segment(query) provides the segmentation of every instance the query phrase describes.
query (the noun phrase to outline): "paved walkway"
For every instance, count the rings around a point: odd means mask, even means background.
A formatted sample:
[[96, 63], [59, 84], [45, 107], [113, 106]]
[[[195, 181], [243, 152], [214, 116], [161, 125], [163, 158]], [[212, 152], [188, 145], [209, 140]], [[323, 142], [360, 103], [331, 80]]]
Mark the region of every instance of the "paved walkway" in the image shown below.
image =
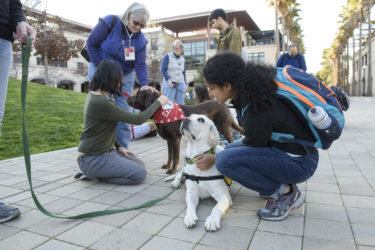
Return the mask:
[[[204, 230], [204, 220], [214, 205], [212, 199], [200, 202], [198, 210], [200, 221], [198, 226], [192, 229], [186, 229], [183, 224], [183, 217], [185, 213], [184, 190], [179, 190], [168, 199], [149, 208], [85, 220], [65, 220], [49, 218], [37, 210], [31, 198], [26, 177], [23, 157], [0, 162], [0, 200], [4, 201], [20, 208], [22, 212], [21, 217], [13, 221], [0, 225], [0, 250], [18, 249], [55, 249], [197, 249], [201, 250], [216, 249], [339, 249], [375, 249], [375, 98], [352, 98], [350, 111], [346, 113], [347, 123], [342, 136], [329, 151], [321, 151], [318, 170], [308, 182], [299, 185], [306, 195], [306, 204], [291, 214], [286, 220], [279, 222], [260, 221], [255, 212], [265, 203], [257, 194], [235, 183], [231, 188], [234, 203], [222, 221], [222, 229], [212, 234]], [[78, 169], [75, 159], [76, 155], [76, 148], [40, 154], [32, 156], [32, 172], [33, 184], [39, 200], [48, 210], [66, 215], [73, 215], [95, 210], [109, 209], [133, 206], [163, 195], [170, 191], [169, 183], [161, 181], [166, 176], [160, 168], [167, 156], [166, 142], [157, 137], [135, 141], [131, 145], [133, 151], [147, 163], [148, 176], [145, 182], [136, 186], [122, 186], [103, 184], [92, 181], [77, 181], [72, 178]]]

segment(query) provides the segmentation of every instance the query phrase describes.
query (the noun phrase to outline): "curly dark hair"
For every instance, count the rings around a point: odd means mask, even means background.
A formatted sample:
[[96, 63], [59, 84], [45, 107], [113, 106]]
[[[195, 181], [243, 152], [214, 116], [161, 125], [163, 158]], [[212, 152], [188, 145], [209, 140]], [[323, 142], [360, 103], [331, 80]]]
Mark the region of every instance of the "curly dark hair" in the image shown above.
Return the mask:
[[[116, 62], [112, 60], [102, 60], [96, 68], [92, 81], [90, 83], [90, 91], [94, 91], [99, 89], [103, 91], [107, 91], [111, 94], [116, 94], [121, 97], [121, 90], [123, 78], [123, 74], [121, 66]], [[119, 83], [121, 83], [120, 85], [119, 87]]]
[[210, 98], [207, 86], [202, 83], [198, 83], [194, 84], [194, 91], [196, 95], [195, 97], [196, 99], [196, 104], [201, 103], [208, 100], [211, 100], [211, 98]]
[[276, 73], [276, 68], [262, 64], [247, 63], [246, 65], [240, 56], [231, 52], [224, 52], [216, 55], [208, 60], [203, 70], [204, 77], [207, 83], [212, 85], [216, 85], [222, 88], [225, 83], [230, 83], [235, 96], [234, 100], [243, 107], [249, 104], [249, 109], [256, 113], [258, 113], [271, 105], [276, 97], [277, 85], [274, 80]]

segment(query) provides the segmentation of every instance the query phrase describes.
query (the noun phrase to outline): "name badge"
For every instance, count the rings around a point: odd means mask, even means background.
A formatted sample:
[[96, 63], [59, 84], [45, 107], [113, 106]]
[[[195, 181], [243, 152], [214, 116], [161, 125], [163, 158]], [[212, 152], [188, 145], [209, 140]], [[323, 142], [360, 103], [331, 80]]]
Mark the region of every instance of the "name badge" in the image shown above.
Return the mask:
[[130, 47], [128, 48], [124, 48], [124, 56], [125, 61], [134, 61], [135, 59], [135, 51], [134, 47]]

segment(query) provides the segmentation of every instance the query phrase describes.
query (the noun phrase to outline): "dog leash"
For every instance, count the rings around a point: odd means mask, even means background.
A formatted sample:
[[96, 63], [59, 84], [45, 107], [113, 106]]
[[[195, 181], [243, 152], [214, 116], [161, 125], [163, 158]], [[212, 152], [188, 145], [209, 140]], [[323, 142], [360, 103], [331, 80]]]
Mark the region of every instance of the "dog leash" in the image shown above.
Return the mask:
[[159, 202], [165, 199], [181, 187], [184, 176], [184, 174], [182, 175], [178, 186], [171, 191], [167, 194], [161, 197], [130, 208], [126, 208], [110, 210], [96, 211], [82, 214], [74, 216], [62, 216], [54, 214], [46, 210], [40, 203], [35, 194], [33, 190], [32, 184], [31, 173], [31, 165], [30, 154], [27, 131], [26, 126], [25, 115], [26, 105], [27, 83], [28, 74], [29, 60], [31, 49], [31, 40], [30, 36], [26, 36], [26, 44], [23, 44], [22, 49], [22, 77], [21, 94], [22, 116], [22, 123], [24, 159], [25, 159], [26, 171], [30, 188], [31, 195], [34, 202], [37, 207], [42, 213], [46, 215], [54, 218], [67, 219], [80, 219], [89, 218], [117, 213], [134, 210], [145, 207], [150, 206]]

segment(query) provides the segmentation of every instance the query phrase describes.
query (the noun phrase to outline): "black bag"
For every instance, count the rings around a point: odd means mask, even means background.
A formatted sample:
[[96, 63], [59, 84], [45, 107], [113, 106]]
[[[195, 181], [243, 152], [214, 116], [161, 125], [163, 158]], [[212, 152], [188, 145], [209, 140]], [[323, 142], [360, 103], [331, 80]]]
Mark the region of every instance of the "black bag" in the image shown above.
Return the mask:
[[348, 97], [346, 92], [341, 89], [340, 87], [336, 86], [330, 86], [331, 90], [334, 92], [337, 99], [340, 104], [343, 111], [347, 111], [349, 107], [350, 103], [349, 97]]
[[[90, 58], [88, 54], [88, 52], [86, 46], [86, 44], [81, 51], [80, 53], [83, 58], [84, 56], [84, 59], [88, 62], [90, 62]], [[113, 16], [112, 22], [110, 27], [109, 28], [107, 35], [111, 32], [116, 22], [116, 16]], [[104, 25], [106, 23], [100, 18], [99, 20], [103, 21]]]

